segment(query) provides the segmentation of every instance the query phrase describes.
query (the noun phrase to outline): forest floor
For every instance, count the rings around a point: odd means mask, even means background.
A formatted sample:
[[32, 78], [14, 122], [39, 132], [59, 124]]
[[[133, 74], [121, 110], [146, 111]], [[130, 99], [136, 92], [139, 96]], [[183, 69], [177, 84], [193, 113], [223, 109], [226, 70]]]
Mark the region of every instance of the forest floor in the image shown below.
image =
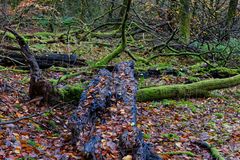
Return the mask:
[[[170, 99], [166, 99], [159, 101], [138, 103], [138, 127], [143, 131], [145, 140], [153, 145], [154, 150], [165, 160], [182, 160], [186, 159], [201, 160], [211, 160], [211, 156], [208, 151], [196, 145], [194, 141], [201, 140], [206, 141], [218, 149], [222, 156], [229, 160], [240, 160], [240, 86], [235, 87], [221, 90], [212, 91], [210, 97], [198, 98]], [[74, 147], [69, 144], [71, 135], [66, 123], [68, 118], [77, 106], [77, 102], [64, 102], [60, 100], [52, 105], [39, 105], [39, 99], [29, 100], [28, 94], [29, 78], [29, 72], [25, 70], [25, 73], [15, 68], [5, 68], [0, 66], [0, 115], [1, 123], [7, 121], [18, 120], [25, 116], [25, 119], [0, 126], [0, 159], [8, 158], [8, 160], [43, 159], [81, 159], [80, 153], [76, 151]], [[138, 87], [143, 88], [147, 86], [190, 83], [214, 77], [206, 72], [201, 62], [194, 57], [186, 58], [161, 57], [153, 60], [148, 64], [137, 60], [135, 68], [137, 72]], [[89, 67], [102, 57], [111, 52], [115, 46], [119, 43], [119, 40], [100, 40], [93, 39], [73, 45], [60, 43], [39, 43], [28, 40], [31, 50], [42, 52], [75, 53], [81, 58], [86, 59]], [[84, 68], [71, 69], [63, 71], [51, 68], [43, 71], [46, 78], [56, 80], [65, 74], [80, 72], [90, 72]], [[82, 83], [87, 83], [95, 73], [95, 70], [91, 73], [82, 74], [57, 85], [61, 87], [67, 84]], [[128, 41], [128, 47], [136, 51], [135, 56], [139, 53], [144, 53], [144, 41]], [[110, 65], [131, 59], [126, 53], [122, 53], [121, 55], [113, 60]], [[37, 40], [40, 41], [49, 40], [49, 36], [40, 35]], [[143, 60], [155, 53], [148, 55], [139, 55]], [[17, 46], [15, 42], [10, 45]], [[11, 44], [7, 41], [6, 45]]]
[[[156, 152], [165, 160], [177, 159], [189, 159], [200, 160], [204, 159], [211, 160], [209, 152], [193, 143], [196, 140], [204, 140], [216, 147], [227, 160], [235, 160], [240, 159], [240, 155], [239, 151], [240, 145], [240, 86], [221, 90], [213, 91], [211, 96], [207, 98], [190, 98], [149, 102], [137, 103], [139, 113], [138, 120], [138, 126], [143, 131], [145, 140], [152, 143]], [[1, 121], [7, 121], [17, 119], [21, 117], [32, 115], [37, 113], [41, 114], [13, 123], [0, 126], [0, 159], [8, 158], [8, 160], [22, 159], [59, 159], [63, 157], [73, 159], [81, 159], [80, 154], [69, 144], [70, 136], [70, 132], [66, 126], [66, 121], [76, 106], [76, 104], [59, 101], [54, 106], [46, 105], [39, 105], [39, 100], [37, 99], [30, 101], [27, 96], [29, 81], [29, 74], [9, 70], [0, 70], [0, 117]], [[149, 78], [144, 81], [140, 77], [138, 85], [145, 86], [147, 82], [152, 85], [161, 83], [170, 84], [184, 82], [186, 79], [170, 75], [165, 75], [160, 80], [156, 77]], [[43, 72], [47, 77], [56, 79], [62, 76], [64, 73], [49, 70]], [[181, 155], [177, 155], [163, 154], [167, 152], [178, 152], [181, 151], [189, 151]], [[76, 77], [67, 83], [76, 82], [83, 77]]]

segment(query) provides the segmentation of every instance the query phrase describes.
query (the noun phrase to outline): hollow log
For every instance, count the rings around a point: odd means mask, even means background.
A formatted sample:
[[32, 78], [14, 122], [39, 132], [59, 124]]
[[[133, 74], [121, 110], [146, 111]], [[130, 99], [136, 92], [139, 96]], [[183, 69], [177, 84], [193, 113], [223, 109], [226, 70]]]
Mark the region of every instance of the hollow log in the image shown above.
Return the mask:
[[73, 141], [76, 145], [79, 151], [88, 159], [122, 159], [123, 157], [130, 156], [134, 159], [139, 160], [161, 160], [160, 157], [153, 153], [149, 144], [145, 143], [143, 139], [143, 134], [137, 126], [137, 108], [136, 103], [137, 83], [134, 77], [134, 66], [133, 62], [123, 62], [117, 65], [116, 65], [112, 73], [107, 70], [100, 70], [99, 74], [92, 80], [86, 90], [82, 94], [78, 108], [71, 117], [68, 122], [72, 131]]

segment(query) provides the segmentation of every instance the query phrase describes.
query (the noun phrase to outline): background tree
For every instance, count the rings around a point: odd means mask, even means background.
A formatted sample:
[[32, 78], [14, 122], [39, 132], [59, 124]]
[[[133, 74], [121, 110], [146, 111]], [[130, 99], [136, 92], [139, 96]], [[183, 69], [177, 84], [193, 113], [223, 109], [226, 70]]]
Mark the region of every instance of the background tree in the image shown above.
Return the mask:
[[179, 17], [180, 23], [179, 29], [180, 33], [180, 41], [181, 41], [186, 44], [189, 43], [190, 37], [190, 21], [191, 17], [190, 8], [191, 0], [180, 0], [180, 19]]
[[225, 39], [229, 39], [230, 37], [229, 38], [230, 34], [229, 36], [232, 27], [236, 12], [238, 3], [238, 0], [230, 0], [227, 14], [226, 21], [226, 30]]

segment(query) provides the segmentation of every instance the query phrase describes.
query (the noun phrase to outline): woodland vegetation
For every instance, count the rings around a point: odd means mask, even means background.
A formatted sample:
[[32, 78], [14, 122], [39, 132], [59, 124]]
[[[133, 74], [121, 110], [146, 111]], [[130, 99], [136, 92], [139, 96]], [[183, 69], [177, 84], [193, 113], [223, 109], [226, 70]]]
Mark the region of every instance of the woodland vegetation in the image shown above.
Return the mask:
[[239, 118], [240, 104], [240, 5], [237, 0], [84, 0], [2, 0], [0, 8], [0, 36], [1, 40], [0, 49], [0, 159], [11, 160], [55, 159], [60, 160], [76, 159], [97, 160], [162, 160], [203, 159], [236, 160], [240, 158], [240, 123]]

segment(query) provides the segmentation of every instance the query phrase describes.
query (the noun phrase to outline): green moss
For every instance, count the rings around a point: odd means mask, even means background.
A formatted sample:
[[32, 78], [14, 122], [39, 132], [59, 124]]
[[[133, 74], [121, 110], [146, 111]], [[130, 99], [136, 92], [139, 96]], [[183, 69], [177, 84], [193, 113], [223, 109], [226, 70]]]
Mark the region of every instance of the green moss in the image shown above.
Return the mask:
[[224, 114], [222, 113], [214, 113], [214, 114], [218, 119], [222, 119], [224, 116]]
[[198, 77], [193, 76], [189, 76], [188, 79], [190, 82], [196, 82], [200, 81], [200, 78]]
[[232, 69], [224, 67], [219, 67], [215, 68], [210, 69], [210, 70], [209, 72], [213, 75], [217, 75], [215, 76], [220, 77], [222, 78], [234, 76], [240, 74], [240, 69]]
[[28, 84], [30, 82], [30, 78], [26, 76], [24, 77], [23, 78], [21, 81], [22, 84]]
[[215, 129], [216, 127], [216, 123], [213, 121], [209, 121], [208, 124], [209, 127]]
[[187, 101], [182, 100], [178, 102], [177, 105], [178, 106], [182, 106], [190, 108], [193, 113], [195, 113], [197, 110], [197, 106], [196, 108], [195, 104], [191, 103], [193, 102]]
[[176, 141], [174, 140], [179, 141], [180, 137], [176, 134], [174, 133], [168, 133], [166, 134], [162, 134], [162, 137], [165, 138], [166, 138], [171, 141]]
[[55, 121], [51, 120], [49, 120], [48, 123], [53, 129], [57, 128], [57, 125]]
[[185, 155], [193, 157], [196, 156], [194, 153], [187, 151], [172, 151], [170, 152], [165, 152], [160, 154], [163, 155]]
[[38, 125], [36, 123], [35, 126], [36, 131], [41, 132], [44, 130]]
[[191, 97], [196, 96], [194, 97], [204, 96], [208, 96], [208, 91], [226, 88], [238, 85], [240, 84], [240, 75], [238, 75], [233, 77], [221, 79], [213, 79], [201, 81], [189, 84], [183, 84], [169, 85], [153, 87], [145, 88], [138, 90], [137, 96], [137, 100], [140, 101], [148, 101], [164, 99], [171, 98]]
[[191, 1], [189, 0], [180, 0], [180, 30], [179, 28], [180, 33], [181, 41], [186, 44], [188, 44], [190, 39], [190, 21], [191, 17], [190, 8]]
[[118, 46], [114, 51], [103, 58], [97, 62], [94, 66], [94, 67], [105, 66], [114, 58], [118, 56], [125, 48], [126, 44], [122, 44]]
[[146, 139], [150, 139], [151, 137], [151, 135], [149, 134], [145, 134], [147, 133], [143, 134], [143, 138]]
[[2, 66], [0, 66], [0, 72], [5, 71], [10, 71], [18, 73], [29, 73], [29, 70], [26, 70], [14, 69]]
[[174, 100], [167, 99], [163, 99], [161, 102], [163, 106], [167, 107], [170, 106], [176, 105], [176, 101]]
[[214, 147], [211, 147], [210, 150], [211, 154], [215, 159], [220, 160], [225, 160], [225, 158], [221, 156], [219, 151]]
[[33, 147], [37, 147], [37, 145], [35, 141], [30, 139], [31, 140], [27, 140], [27, 144], [28, 144]]
[[66, 101], [71, 100], [79, 100], [82, 92], [83, 92], [84, 88], [84, 84], [80, 83], [79, 84], [71, 85], [69, 85], [63, 88], [59, 89], [58, 88], [58, 92], [62, 99]]
[[107, 32], [95, 32], [91, 33], [91, 36], [96, 37], [102, 38], [107, 37], [114, 37], [119, 33], [119, 29], [115, 30]]

